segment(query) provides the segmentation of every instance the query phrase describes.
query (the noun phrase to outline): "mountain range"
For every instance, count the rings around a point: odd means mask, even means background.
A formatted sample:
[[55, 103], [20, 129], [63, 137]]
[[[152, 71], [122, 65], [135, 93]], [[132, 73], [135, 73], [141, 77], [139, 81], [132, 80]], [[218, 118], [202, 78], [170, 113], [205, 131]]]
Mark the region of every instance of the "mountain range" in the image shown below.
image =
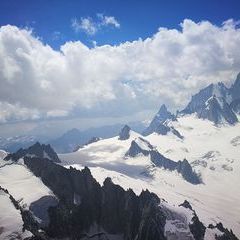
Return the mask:
[[[162, 105], [148, 126], [139, 133], [133, 130], [130, 126], [126, 125], [114, 136], [107, 136], [100, 138], [99, 134], [93, 135], [84, 143], [77, 143], [74, 151], [56, 154], [52, 145], [36, 143], [31, 146], [17, 150], [13, 153], [0, 152], [0, 206], [4, 206], [0, 219], [0, 238], [5, 239], [73, 239], [148, 240], [174, 239], [211, 240], [238, 239], [240, 235], [240, 193], [238, 184], [240, 167], [239, 157], [240, 139], [239, 109], [240, 95], [240, 74], [232, 86], [228, 88], [222, 83], [211, 84], [192, 97], [188, 105], [182, 110], [174, 114], [167, 109], [166, 105]], [[67, 144], [78, 140], [78, 131], [70, 131], [71, 141], [64, 137], [60, 144]]]

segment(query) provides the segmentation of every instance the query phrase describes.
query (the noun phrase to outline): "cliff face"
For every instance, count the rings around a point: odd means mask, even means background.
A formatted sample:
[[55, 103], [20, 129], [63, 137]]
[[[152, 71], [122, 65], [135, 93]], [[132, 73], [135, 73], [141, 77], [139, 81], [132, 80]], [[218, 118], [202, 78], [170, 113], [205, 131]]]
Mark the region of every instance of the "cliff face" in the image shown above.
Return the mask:
[[102, 187], [97, 182], [92, 176], [89, 169], [86, 168], [81, 171], [72, 168], [68, 169], [54, 163], [47, 159], [34, 158], [25, 157], [24, 162], [35, 175], [41, 178], [44, 183], [50, 188], [59, 199], [60, 203], [56, 206], [49, 208], [49, 225], [46, 229], [47, 234], [51, 237], [70, 237], [71, 239], [84, 237], [95, 226], [96, 233], [109, 235], [122, 236], [121, 239], [152, 240], [165, 239], [164, 235], [165, 217], [159, 205], [160, 199], [154, 194], [144, 190], [138, 197], [132, 190], [126, 191], [119, 186], [112, 183], [110, 178], [106, 179]]
[[[32, 232], [34, 236], [32, 239], [46, 240], [53, 239], [95, 239], [102, 240], [106, 239], [111, 240], [157, 240], [176, 239], [189, 239], [204, 240], [206, 229], [217, 229], [222, 233], [220, 237], [215, 236], [215, 239], [226, 239], [233, 240], [237, 239], [235, 235], [220, 225], [206, 227], [200, 221], [189, 203], [185, 201], [181, 206], [188, 208], [192, 215], [192, 220], [188, 223], [183, 215], [178, 219], [173, 218], [171, 222], [178, 230], [172, 235], [166, 235], [166, 226], [169, 225], [169, 214], [166, 214], [166, 208], [163, 202], [154, 193], [150, 193], [148, 190], [144, 191], [138, 196], [130, 189], [126, 191], [121, 187], [113, 183], [110, 178], [106, 178], [102, 187], [92, 176], [90, 170], [86, 167], [80, 171], [73, 168], [67, 169], [46, 158], [31, 157], [25, 156], [24, 161], [25, 165], [37, 176], [41, 178], [42, 182], [50, 188], [59, 200], [57, 204], [48, 208], [48, 225], [42, 226], [33, 219], [35, 219], [30, 211], [21, 211], [22, 217], [24, 223], [24, 227]], [[178, 167], [180, 172], [189, 172], [184, 160]], [[174, 167], [170, 161], [168, 168]], [[170, 215], [174, 216], [177, 214], [173, 211]], [[182, 224], [187, 226], [182, 230]]]

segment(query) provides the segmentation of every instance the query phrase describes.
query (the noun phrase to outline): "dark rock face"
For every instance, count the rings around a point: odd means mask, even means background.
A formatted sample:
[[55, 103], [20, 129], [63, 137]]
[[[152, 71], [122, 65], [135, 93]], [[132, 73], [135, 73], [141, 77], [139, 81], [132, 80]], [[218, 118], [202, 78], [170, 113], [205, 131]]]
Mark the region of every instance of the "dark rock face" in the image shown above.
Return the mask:
[[215, 236], [215, 239], [218, 240], [238, 240], [238, 239], [232, 231], [231, 229], [230, 231], [226, 228], [224, 228], [221, 222], [220, 222], [215, 225], [215, 226], [211, 224], [208, 227], [208, 228], [213, 229], [217, 229], [223, 233], [221, 236]]
[[38, 142], [35, 143], [35, 144], [26, 149], [20, 149], [16, 152], [12, 154], [8, 154], [4, 159], [5, 160], [11, 160], [16, 161], [25, 156], [33, 157], [46, 158], [47, 158], [53, 161], [54, 162], [60, 162], [60, 160], [55, 152], [51, 147], [50, 145], [41, 144]]
[[230, 89], [231, 97], [232, 97], [232, 101], [236, 100], [240, 98], [240, 73], [239, 73], [234, 83]]
[[233, 124], [237, 122], [238, 120], [235, 114], [232, 110], [228, 103], [226, 102], [224, 98], [218, 98], [218, 99], [214, 96], [213, 96], [206, 102], [205, 107], [202, 108], [201, 111], [198, 112], [198, 117], [200, 118], [207, 119], [217, 124], [221, 123], [224, 120], [230, 124]]
[[125, 140], [129, 139], [130, 135], [130, 130], [131, 130], [129, 126], [125, 125], [122, 129], [120, 133], [119, 134], [119, 140]]
[[240, 73], [239, 73], [236, 80], [230, 89], [230, 90], [232, 101], [230, 105], [230, 106], [235, 113], [240, 114]]
[[205, 233], [206, 229], [206, 228], [203, 224], [199, 219], [194, 210], [194, 215], [192, 219], [192, 224], [189, 225], [190, 230], [193, 235], [195, 239], [196, 240], [203, 240], [204, 238]]
[[149, 155], [149, 150], [152, 150], [153, 148], [153, 147], [149, 142], [142, 138], [137, 139], [147, 146], [148, 150], [144, 149], [142, 149], [136, 141], [137, 140], [132, 141], [131, 144], [131, 145], [129, 149], [125, 155], [128, 156], [132, 157], [136, 157], [137, 155], [141, 153], [145, 156]]
[[171, 129], [163, 123], [167, 120], [176, 120], [176, 118], [172, 113], [168, 111], [164, 103], [160, 108], [160, 109], [156, 115], [153, 119], [148, 127], [144, 130], [143, 135], [146, 136], [152, 134], [150, 133], [156, 132], [159, 134], [166, 135]]
[[156, 151], [151, 151], [150, 153], [152, 162], [157, 166], [160, 167], [162, 167], [168, 170], [172, 171], [176, 170], [179, 174], [181, 174], [184, 179], [189, 182], [193, 184], [198, 184], [202, 183], [201, 179], [200, 178], [193, 170], [191, 166], [187, 160], [185, 159], [182, 161], [175, 162], [163, 156], [163, 155]]
[[189, 225], [190, 230], [193, 235], [195, 240], [203, 240], [205, 234], [206, 228], [203, 224], [199, 219], [196, 213], [192, 208], [192, 207], [189, 202], [185, 200], [182, 204], [178, 205], [185, 208], [190, 209], [193, 213], [192, 221]]
[[230, 107], [235, 113], [240, 114], [240, 98], [237, 99], [232, 101], [230, 105]]
[[182, 204], [178, 205], [188, 209], [193, 210], [191, 205], [190, 204], [186, 199]]
[[44, 196], [39, 199], [31, 204], [29, 208], [30, 211], [33, 212], [34, 216], [41, 220], [41, 225], [39, 226], [46, 226], [49, 224], [48, 211], [49, 207], [54, 206], [55, 206], [58, 204], [58, 200], [54, 196], [48, 195], [49, 196]]
[[[172, 160], [167, 158], [161, 154], [156, 150], [154, 148], [150, 143], [145, 140], [141, 138], [132, 141], [129, 149], [125, 155], [128, 156], [132, 157], [136, 157], [137, 155], [142, 154], [146, 156], [150, 155], [150, 158], [153, 163], [158, 167], [163, 167], [163, 168], [171, 171], [175, 171], [175, 170], [180, 174], [182, 175], [185, 180], [193, 184], [200, 184], [201, 180], [199, 176], [194, 172], [191, 166], [187, 160], [185, 159], [181, 161], [176, 162]], [[141, 147], [137, 141], [137, 140], [140, 141], [145, 144], [145, 149], [141, 148]]]
[[[60, 200], [58, 205], [49, 208], [49, 226], [45, 229], [49, 237], [56, 238], [62, 238], [67, 237], [71, 239], [79, 239], [96, 223], [99, 230], [105, 234], [122, 235], [122, 239], [153, 240], [160, 240], [165, 239], [164, 235], [165, 217], [159, 206], [160, 200], [156, 195], [147, 191], [143, 191], [138, 197], [132, 190], [125, 191], [120, 186], [113, 184], [110, 178], [106, 179], [102, 187], [101, 187], [92, 176], [89, 169], [86, 168], [81, 171], [72, 168], [68, 169], [54, 163], [47, 159], [31, 158], [25, 157], [24, 162], [35, 175], [41, 178], [45, 185], [49, 187]], [[77, 193], [80, 199], [80, 204], [75, 204], [74, 197]]]

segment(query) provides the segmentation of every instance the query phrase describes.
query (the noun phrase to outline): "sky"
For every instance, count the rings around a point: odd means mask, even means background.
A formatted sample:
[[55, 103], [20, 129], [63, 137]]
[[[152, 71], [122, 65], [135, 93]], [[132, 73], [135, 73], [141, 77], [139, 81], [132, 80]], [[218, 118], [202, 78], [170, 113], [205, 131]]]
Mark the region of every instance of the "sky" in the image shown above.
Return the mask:
[[7, 132], [7, 129], [15, 129], [10, 134], [21, 134], [33, 129], [44, 123], [56, 125], [61, 129], [61, 124], [69, 122], [66, 128], [76, 127], [86, 128], [94, 124], [102, 125], [120, 121], [138, 121], [151, 118], [153, 113], [164, 103], [173, 111], [183, 108], [195, 92], [211, 83], [222, 81], [229, 85], [233, 82], [240, 69], [240, 41], [239, 16], [240, 2], [236, 0], [186, 1], [136, 0], [124, 1], [113, 0], [105, 1], [101, 0], [75, 1], [53, 0], [49, 1], [9, 0], [1, 0], [0, 5], [0, 135]]

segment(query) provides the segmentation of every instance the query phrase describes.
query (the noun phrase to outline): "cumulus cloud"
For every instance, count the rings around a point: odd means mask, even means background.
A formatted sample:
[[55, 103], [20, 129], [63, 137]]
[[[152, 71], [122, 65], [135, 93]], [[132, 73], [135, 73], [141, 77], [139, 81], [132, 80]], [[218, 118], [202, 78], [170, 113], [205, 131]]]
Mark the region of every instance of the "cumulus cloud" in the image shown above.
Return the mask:
[[116, 19], [114, 16], [107, 16], [101, 13], [96, 14], [96, 18], [95, 22], [91, 17], [82, 18], [79, 20], [75, 18], [71, 20], [71, 26], [76, 33], [82, 31], [89, 35], [93, 35], [97, 33], [98, 31], [102, 30], [103, 27], [106, 27], [111, 26], [115, 28], [120, 28], [120, 24]]
[[60, 51], [53, 50], [50, 46], [44, 44], [28, 30], [9, 25], [0, 27], [0, 121], [9, 121], [15, 119], [29, 119], [74, 116], [78, 115], [121, 116], [135, 113], [149, 109], [155, 109], [164, 102], [173, 109], [183, 108], [193, 93], [212, 82], [224, 81], [231, 82], [240, 70], [240, 30], [234, 20], [229, 20], [219, 27], [214, 25], [207, 21], [197, 23], [186, 19], [181, 24], [181, 30], [174, 29], [160, 28], [155, 35], [144, 40], [140, 39], [132, 42], [126, 42], [116, 46], [105, 45], [89, 48], [79, 41], [73, 42], [69, 41], [62, 45]]

